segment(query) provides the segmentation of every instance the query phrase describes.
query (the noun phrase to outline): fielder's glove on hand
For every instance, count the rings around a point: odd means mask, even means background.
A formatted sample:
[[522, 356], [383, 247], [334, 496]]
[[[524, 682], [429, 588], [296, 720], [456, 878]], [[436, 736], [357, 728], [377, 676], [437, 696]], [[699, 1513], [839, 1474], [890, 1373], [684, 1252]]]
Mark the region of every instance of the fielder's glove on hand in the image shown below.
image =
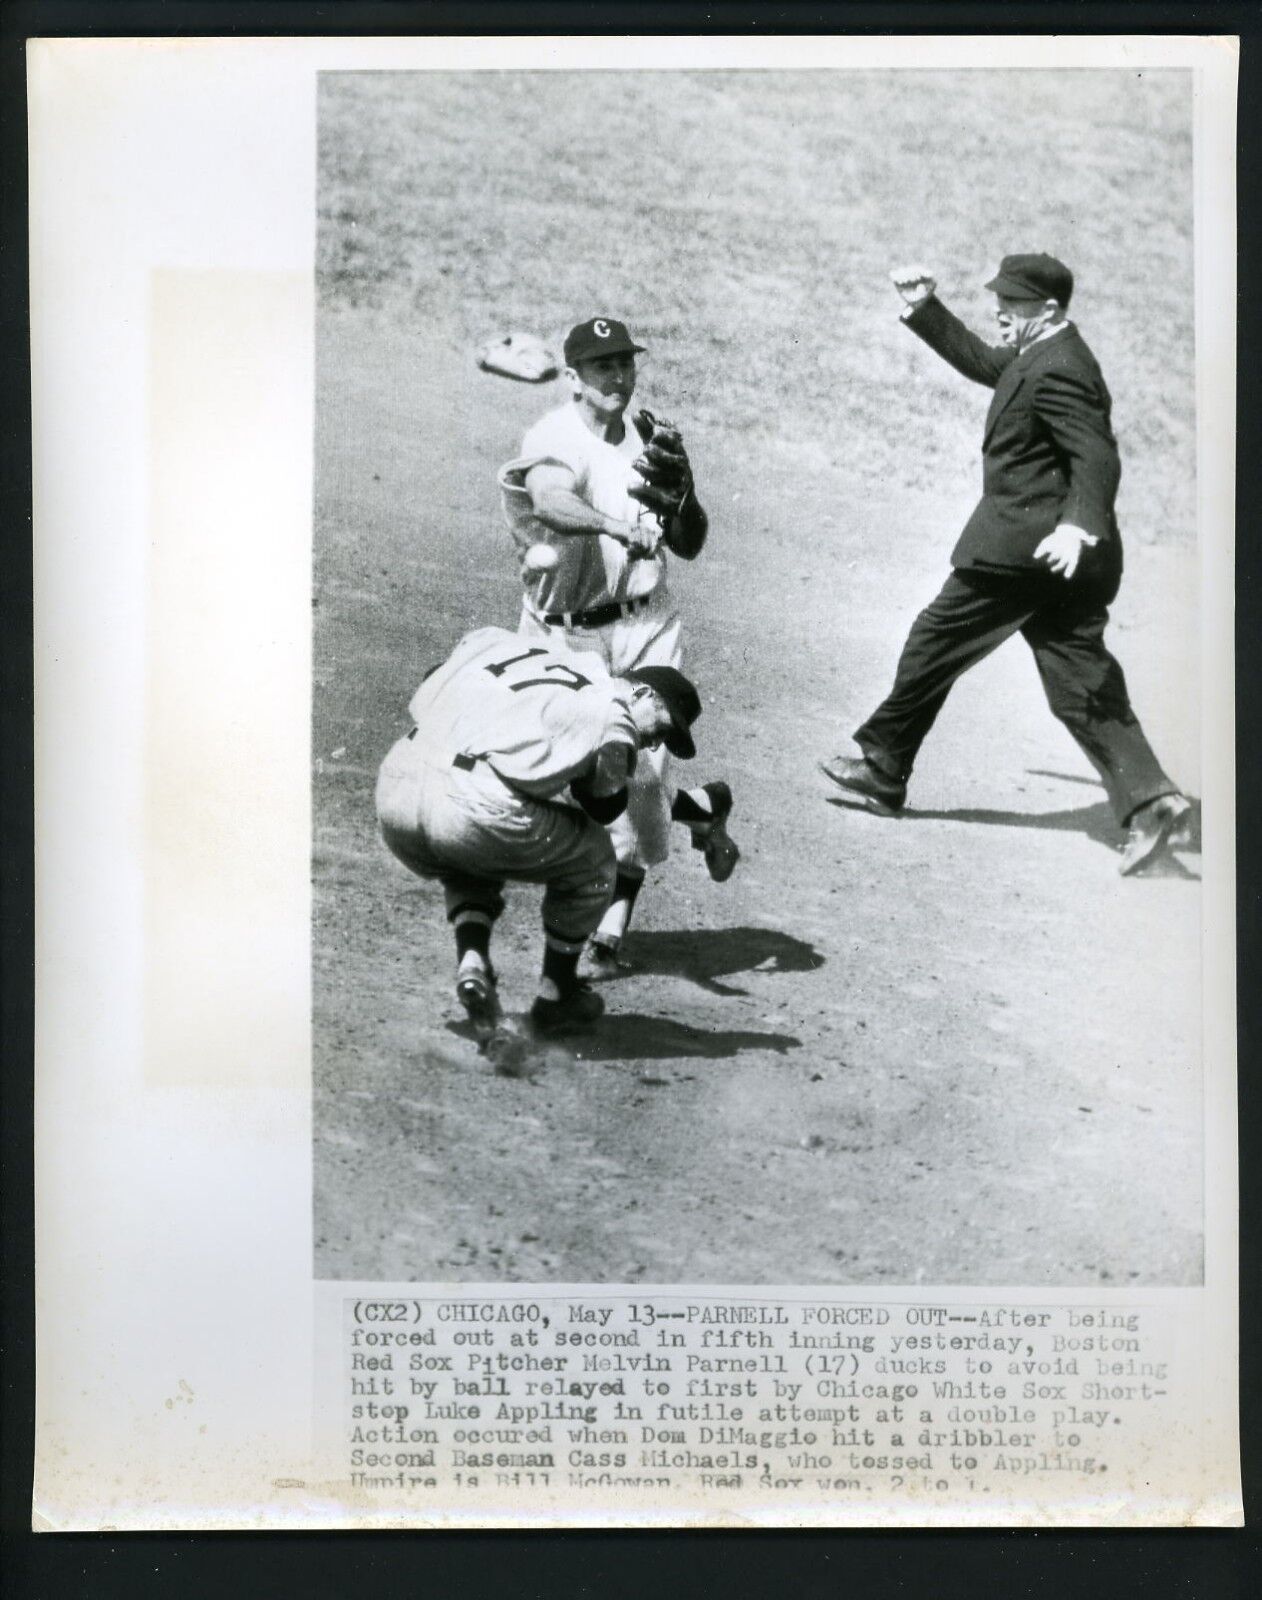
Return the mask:
[[693, 492], [693, 478], [690, 464], [678, 429], [663, 419], [657, 419], [648, 410], [640, 410], [632, 420], [646, 448], [633, 464], [635, 472], [645, 481], [629, 488], [629, 495], [657, 515], [663, 530], [681, 513]]

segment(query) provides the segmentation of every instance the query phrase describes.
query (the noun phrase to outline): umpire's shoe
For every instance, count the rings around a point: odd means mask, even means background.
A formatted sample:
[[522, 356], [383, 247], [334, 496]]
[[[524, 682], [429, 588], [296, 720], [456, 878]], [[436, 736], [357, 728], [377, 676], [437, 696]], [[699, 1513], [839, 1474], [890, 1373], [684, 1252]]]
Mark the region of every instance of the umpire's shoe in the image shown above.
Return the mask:
[[563, 992], [558, 999], [552, 1000], [540, 995], [534, 1001], [529, 1015], [536, 1030], [541, 1033], [557, 1033], [584, 1028], [591, 1025], [603, 1015], [606, 1003], [587, 983], [579, 982]]
[[854, 758], [838, 755], [830, 761], [821, 763], [820, 771], [862, 807], [879, 815], [894, 815], [902, 809], [906, 798], [906, 783], [889, 777], [864, 758]]
[[1171, 844], [1180, 842], [1179, 837], [1189, 824], [1192, 810], [1190, 802], [1182, 795], [1172, 794], [1160, 797], [1138, 808], [1129, 818], [1127, 836], [1123, 845], [1118, 870], [1122, 876], [1131, 876]]

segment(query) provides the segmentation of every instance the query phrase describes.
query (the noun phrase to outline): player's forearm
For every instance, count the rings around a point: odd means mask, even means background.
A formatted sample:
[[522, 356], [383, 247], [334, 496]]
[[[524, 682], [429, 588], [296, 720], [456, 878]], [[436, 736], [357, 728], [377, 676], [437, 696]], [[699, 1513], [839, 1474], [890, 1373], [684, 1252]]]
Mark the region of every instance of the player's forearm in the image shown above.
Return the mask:
[[588, 771], [575, 777], [571, 783], [571, 793], [589, 816], [603, 825], [607, 825], [623, 813], [628, 803], [628, 782], [634, 763], [634, 751], [620, 742], [612, 742], [603, 746], [597, 752]]
[[628, 801], [628, 791], [625, 786], [612, 794], [597, 794], [590, 785], [577, 777], [571, 784], [571, 792], [585, 813], [602, 826], [607, 826], [621, 816], [626, 809]]
[[632, 524], [606, 515], [586, 503], [573, 491], [557, 487], [550, 487], [532, 496], [532, 504], [535, 515], [551, 532], [564, 536], [603, 535], [624, 539], [634, 531]]

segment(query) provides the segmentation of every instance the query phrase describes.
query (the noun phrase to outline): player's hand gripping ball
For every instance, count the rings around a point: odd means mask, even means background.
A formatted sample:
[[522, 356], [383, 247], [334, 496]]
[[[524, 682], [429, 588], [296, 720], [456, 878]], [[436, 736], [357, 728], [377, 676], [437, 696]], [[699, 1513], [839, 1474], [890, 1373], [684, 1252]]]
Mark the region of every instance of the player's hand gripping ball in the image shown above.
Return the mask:
[[528, 548], [523, 558], [523, 572], [527, 575], [537, 575], [550, 572], [556, 568], [559, 560], [558, 552], [547, 543], [535, 543]]
[[644, 482], [628, 488], [629, 495], [657, 515], [663, 527], [680, 512], [693, 487], [691, 466], [678, 429], [671, 423], [655, 417], [648, 410], [640, 410], [633, 420], [645, 448], [634, 464], [634, 469]]

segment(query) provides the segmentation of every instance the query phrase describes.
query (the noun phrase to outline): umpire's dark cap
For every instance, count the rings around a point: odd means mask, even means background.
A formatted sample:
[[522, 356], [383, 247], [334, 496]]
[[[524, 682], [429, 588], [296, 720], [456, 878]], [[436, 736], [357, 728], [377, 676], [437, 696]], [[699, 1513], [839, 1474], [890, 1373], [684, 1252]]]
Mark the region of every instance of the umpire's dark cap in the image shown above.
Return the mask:
[[1045, 253], [1007, 255], [1002, 259], [998, 274], [985, 286], [999, 295], [1019, 299], [1055, 300], [1063, 307], [1067, 307], [1073, 294], [1074, 280], [1071, 270], [1056, 258]]
[[598, 357], [628, 353], [634, 354], [643, 353], [646, 348], [633, 341], [625, 324], [613, 318], [597, 316], [575, 326], [566, 337], [563, 348], [566, 365], [574, 366], [577, 362]]
[[664, 740], [667, 749], [680, 759], [692, 759], [697, 752], [689, 729], [703, 710], [695, 685], [681, 672], [672, 666], [647, 666], [627, 672], [628, 681], [648, 686], [660, 696], [669, 711], [673, 726]]

